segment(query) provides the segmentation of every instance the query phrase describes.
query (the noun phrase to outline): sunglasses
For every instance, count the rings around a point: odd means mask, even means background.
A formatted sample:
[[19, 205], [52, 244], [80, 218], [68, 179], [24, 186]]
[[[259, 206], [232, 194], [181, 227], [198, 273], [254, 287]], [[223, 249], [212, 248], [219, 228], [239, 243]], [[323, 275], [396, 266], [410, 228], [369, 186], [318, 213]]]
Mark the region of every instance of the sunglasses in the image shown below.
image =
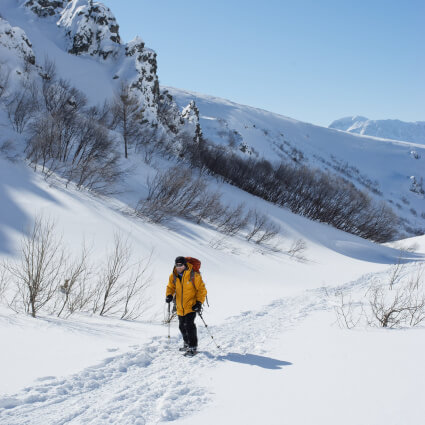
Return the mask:
[[175, 267], [180, 267], [185, 266], [185, 264], [181, 263], [177, 263], [176, 262]]

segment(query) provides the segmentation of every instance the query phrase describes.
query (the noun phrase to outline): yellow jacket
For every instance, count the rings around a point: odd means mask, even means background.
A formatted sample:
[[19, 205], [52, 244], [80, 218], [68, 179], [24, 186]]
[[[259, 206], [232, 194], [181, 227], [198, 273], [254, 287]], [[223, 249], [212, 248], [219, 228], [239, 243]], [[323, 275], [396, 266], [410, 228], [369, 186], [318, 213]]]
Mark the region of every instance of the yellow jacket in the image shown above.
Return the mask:
[[[174, 267], [173, 272], [170, 276], [166, 291], [166, 296], [176, 294], [176, 301], [177, 313], [179, 316], [183, 316], [194, 311], [191, 308], [195, 305], [196, 301], [204, 302], [207, 294], [206, 288], [200, 273], [196, 272], [192, 272], [192, 265], [188, 263], [186, 268], [183, 273], [181, 281]], [[193, 284], [191, 278], [191, 272], [194, 275]]]

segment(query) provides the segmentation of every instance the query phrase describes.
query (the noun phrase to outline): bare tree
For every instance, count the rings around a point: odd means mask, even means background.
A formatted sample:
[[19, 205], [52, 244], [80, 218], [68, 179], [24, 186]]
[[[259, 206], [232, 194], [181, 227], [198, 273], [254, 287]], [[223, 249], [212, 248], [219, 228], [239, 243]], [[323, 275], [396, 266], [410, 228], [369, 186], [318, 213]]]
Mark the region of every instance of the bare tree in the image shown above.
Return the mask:
[[54, 223], [41, 217], [37, 217], [31, 230], [21, 241], [20, 253], [21, 258], [15, 262], [10, 262], [5, 265], [16, 285], [17, 291], [12, 302], [13, 305], [22, 304], [26, 313], [30, 313], [34, 317], [53, 297], [57, 288], [63, 270], [64, 260], [64, 254], [60, 240], [56, 238]]
[[249, 220], [249, 215], [245, 213], [245, 205], [242, 203], [233, 208], [229, 206], [225, 207], [223, 211], [222, 216], [216, 221], [217, 229], [221, 232], [227, 235], [232, 236], [236, 235], [240, 231], [245, 229], [248, 224]]
[[114, 234], [114, 247], [107, 257], [106, 261], [95, 290], [95, 295], [93, 305], [93, 312], [97, 312], [102, 316], [120, 314], [121, 319], [133, 319], [139, 317], [142, 312], [141, 310], [146, 301], [145, 296], [145, 291], [150, 281], [149, 271], [150, 265], [150, 258], [132, 263], [132, 249], [128, 241], [120, 234]]
[[149, 273], [153, 251], [146, 261], [142, 260], [136, 263], [132, 268], [133, 270], [127, 280], [123, 309], [121, 319], [130, 320], [138, 319], [142, 313], [142, 309], [146, 304], [145, 292], [151, 281], [151, 277]]
[[246, 238], [248, 241], [252, 240], [258, 244], [262, 244], [267, 242], [271, 240], [277, 236], [280, 230], [279, 226], [271, 222], [265, 214], [261, 214], [256, 210], [251, 210], [248, 216], [251, 223], [251, 229], [247, 232]]
[[289, 256], [300, 260], [305, 260], [304, 253], [306, 249], [307, 248], [306, 243], [303, 239], [296, 239], [298, 240], [294, 240], [291, 246], [287, 252]]
[[117, 312], [119, 306], [125, 299], [123, 292], [123, 276], [128, 270], [128, 264], [130, 260], [130, 248], [127, 240], [124, 240], [121, 234], [114, 234], [114, 247], [107, 257], [104, 269], [99, 278], [97, 294], [97, 299], [94, 306], [94, 311], [98, 311], [101, 316], [109, 313], [113, 314]]
[[35, 113], [38, 103], [37, 87], [35, 83], [26, 82], [21, 88], [10, 95], [6, 102], [6, 108], [8, 116], [14, 130], [19, 133], [23, 133], [26, 127]]
[[122, 84], [119, 94], [118, 92], [113, 100], [112, 110], [114, 117], [115, 128], [119, 129], [123, 138], [125, 158], [128, 158], [128, 147], [141, 137], [141, 126], [143, 123], [143, 109], [138, 98], [131, 90], [130, 86], [126, 84]]
[[363, 314], [356, 311], [359, 309], [363, 312], [363, 307], [361, 303], [352, 300], [351, 296], [349, 296], [347, 301], [345, 293], [343, 291], [339, 291], [335, 294], [338, 299], [338, 303], [336, 304], [334, 308], [337, 315], [337, 320], [340, 327], [343, 328], [351, 329], [355, 327], [360, 323]]
[[81, 311], [89, 302], [92, 295], [88, 287], [88, 282], [93, 272], [88, 263], [88, 254], [87, 249], [83, 246], [80, 257], [67, 265], [64, 274], [65, 277], [64, 284], [59, 287], [60, 292], [62, 295], [61, 303], [58, 307], [59, 310], [56, 316], [60, 317], [65, 310], [68, 316], [72, 314], [76, 311]]

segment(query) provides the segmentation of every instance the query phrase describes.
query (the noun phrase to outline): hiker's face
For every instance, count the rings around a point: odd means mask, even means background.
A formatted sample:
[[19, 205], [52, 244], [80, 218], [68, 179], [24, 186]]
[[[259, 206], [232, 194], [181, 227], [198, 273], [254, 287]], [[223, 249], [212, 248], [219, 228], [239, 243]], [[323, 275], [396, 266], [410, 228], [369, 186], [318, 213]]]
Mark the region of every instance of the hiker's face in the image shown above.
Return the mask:
[[178, 264], [175, 265], [177, 272], [180, 273], [185, 269], [185, 265], [183, 264], [178, 263]]

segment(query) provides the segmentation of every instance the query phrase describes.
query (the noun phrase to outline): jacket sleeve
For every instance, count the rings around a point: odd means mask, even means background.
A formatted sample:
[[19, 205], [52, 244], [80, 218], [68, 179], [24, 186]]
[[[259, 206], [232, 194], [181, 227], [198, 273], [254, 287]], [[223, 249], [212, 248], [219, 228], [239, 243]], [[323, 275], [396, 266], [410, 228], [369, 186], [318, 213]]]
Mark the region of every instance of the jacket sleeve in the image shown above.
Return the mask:
[[173, 281], [174, 281], [174, 278], [173, 273], [172, 273], [169, 278], [169, 281], [166, 290], [166, 296], [170, 295], [174, 295], [176, 290], [176, 287]]
[[204, 303], [207, 294], [207, 290], [203, 281], [200, 273], [196, 273], [195, 278], [196, 298], [196, 300], [202, 302], [200, 303]]

